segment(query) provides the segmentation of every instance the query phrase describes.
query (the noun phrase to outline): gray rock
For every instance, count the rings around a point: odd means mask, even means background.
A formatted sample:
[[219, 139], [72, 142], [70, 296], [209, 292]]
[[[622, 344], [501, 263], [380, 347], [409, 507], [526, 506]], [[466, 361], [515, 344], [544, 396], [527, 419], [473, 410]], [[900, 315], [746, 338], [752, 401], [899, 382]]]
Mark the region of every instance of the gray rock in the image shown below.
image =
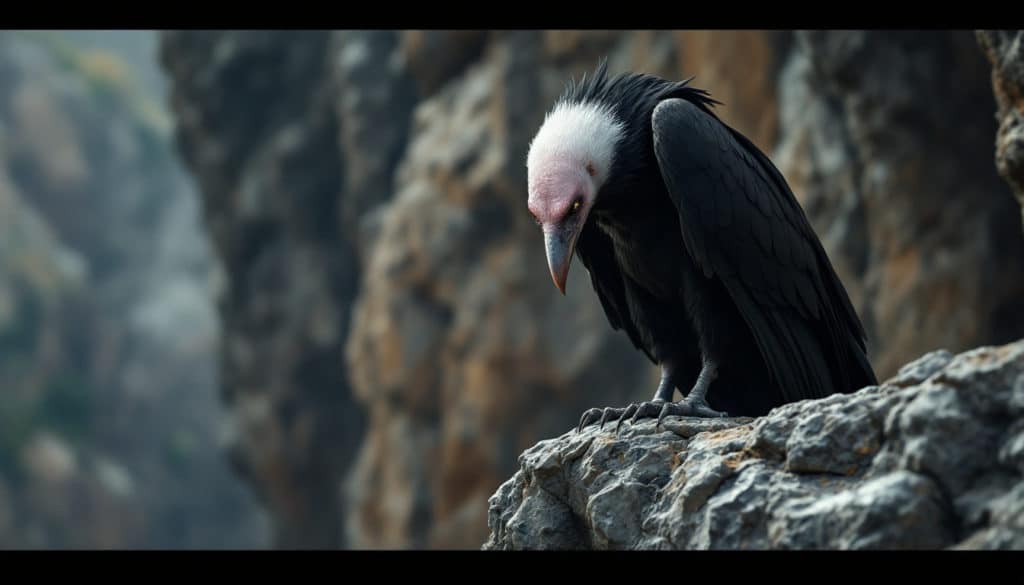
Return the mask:
[[928, 353], [916, 360], [900, 368], [894, 378], [889, 380], [888, 384], [901, 387], [920, 383], [939, 371], [951, 361], [954, 356], [947, 350], [941, 350]]
[[[227, 451], [237, 471], [252, 486], [272, 518], [276, 547], [333, 548], [346, 545], [338, 518], [345, 519], [337, 488], [353, 460], [365, 426], [365, 413], [355, 406], [341, 357], [359, 276], [356, 213], [382, 199], [390, 190], [390, 164], [404, 139], [400, 108], [385, 94], [401, 80], [401, 73], [383, 67], [395, 46], [394, 33], [354, 33], [344, 40], [322, 31], [165, 31], [161, 39], [161, 61], [171, 83], [170, 104], [176, 118], [175, 139], [184, 162], [197, 179], [214, 251], [225, 270], [226, 284], [217, 305], [222, 323], [220, 384], [227, 408]], [[365, 126], [396, 110], [395, 123], [387, 132], [374, 133]], [[338, 198], [349, 188], [356, 194], [343, 205]], [[382, 151], [378, 158], [364, 156], [373, 148]], [[361, 122], [342, 118], [359, 115]]]
[[346, 31], [335, 33], [332, 51], [334, 58], [334, 83], [338, 94], [335, 99], [340, 129], [340, 146], [346, 171], [344, 197], [340, 199], [342, 225], [350, 232], [365, 214], [392, 196], [394, 171], [406, 147], [415, 97], [411, 79], [405, 69], [396, 63], [398, 36], [394, 31]]
[[520, 470], [491, 497], [488, 522], [492, 534], [483, 549], [876, 549], [1015, 548], [1024, 542], [1024, 415], [1010, 407], [1024, 372], [1024, 339], [1006, 346], [981, 348], [955, 356], [936, 351], [905, 367], [890, 381], [852, 393], [786, 405], [757, 420], [731, 419], [712, 421], [670, 417], [659, 430], [653, 421], [643, 421], [619, 434], [593, 426], [540, 442], [520, 456]]
[[1022, 207], [1021, 216], [1024, 223], [1024, 31], [977, 31], [976, 36], [992, 66], [992, 85], [998, 107], [997, 118], [1000, 124], [996, 140], [996, 165], [999, 172], [1013, 190]]

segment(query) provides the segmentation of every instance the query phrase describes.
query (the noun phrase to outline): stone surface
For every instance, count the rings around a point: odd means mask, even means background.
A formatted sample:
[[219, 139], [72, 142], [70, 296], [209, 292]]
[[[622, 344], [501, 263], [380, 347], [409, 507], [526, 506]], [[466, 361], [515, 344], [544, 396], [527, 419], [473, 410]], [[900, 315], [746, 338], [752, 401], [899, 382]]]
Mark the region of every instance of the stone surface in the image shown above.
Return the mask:
[[1007, 345], [983, 347], [956, 355], [933, 353], [905, 368], [901, 376], [851, 394], [785, 405], [758, 419], [726, 419], [718, 421], [670, 417], [659, 430], [651, 420], [624, 429], [620, 435], [592, 427], [538, 443], [519, 456], [520, 470], [489, 499], [490, 538], [484, 549], [876, 549], [1019, 548], [1022, 542], [1024, 502], [1021, 430], [1024, 423], [1019, 394], [1024, 392], [1024, 340]]
[[[685, 31], [676, 33], [680, 75], [694, 76], [693, 85], [707, 89], [724, 105], [719, 108], [722, 119], [742, 132], [761, 149], [770, 153], [779, 139], [780, 130], [779, 75], [790, 53], [793, 35], [787, 31], [738, 30], [712, 30], [708, 31]], [[737, 70], [737, 63], [743, 63], [743, 74]]]
[[[343, 153], [358, 152], [358, 142], [368, 137], [364, 129], [339, 123], [338, 111], [353, 109], [378, 117], [390, 102], [366, 103], [366, 97], [333, 78], [359, 80], [378, 91], [387, 87], [386, 69], [377, 76], [371, 70], [386, 61], [394, 43], [375, 34], [352, 34], [351, 54], [332, 57], [330, 32], [293, 31], [217, 32], [165, 32], [161, 47], [162, 60], [172, 82], [171, 106], [177, 118], [176, 138], [184, 160], [199, 182], [206, 223], [227, 277], [217, 304], [224, 327], [220, 352], [222, 392], [229, 409], [229, 450], [236, 469], [249, 481], [274, 519], [275, 545], [284, 548], [315, 548], [344, 546], [339, 485], [363, 433], [364, 413], [354, 405], [341, 355], [359, 272], [355, 244], [356, 226], [340, 220], [350, 209], [339, 204], [348, 181], [368, 200], [379, 197], [381, 168], [349, 169]], [[386, 149], [394, 137], [369, 135]]]
[[992, 66], [992, 84], [998, 108], [996, 116], [999, 123], [995, 152], [996, 165], [1001, 175], [1012, 188], [1022, 208], [1021, 217], [1024, 230], [1024, 31], [977, 31], [976, 36]]

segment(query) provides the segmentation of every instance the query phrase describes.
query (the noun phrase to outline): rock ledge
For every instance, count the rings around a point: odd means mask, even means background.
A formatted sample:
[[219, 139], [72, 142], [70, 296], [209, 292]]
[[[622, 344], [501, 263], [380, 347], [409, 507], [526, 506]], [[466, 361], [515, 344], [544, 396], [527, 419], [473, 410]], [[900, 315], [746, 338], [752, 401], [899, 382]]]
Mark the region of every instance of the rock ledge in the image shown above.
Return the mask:
[[893, 379], [853, 394], [788, 404], [758, 419], [703, 420], [683, 418], [667, 419], [659, 430], [651, 420], [623, 428], [620, 435], [593, 427], [539, 443], [519, 456], [520, 470], [489, 499], [490, 537], [483, 549], [801, 549], [1024, 548], [1024, 342], [997, 347], [983, 347], [955, 356], [946, 351], [932, 352], [903, 367]]

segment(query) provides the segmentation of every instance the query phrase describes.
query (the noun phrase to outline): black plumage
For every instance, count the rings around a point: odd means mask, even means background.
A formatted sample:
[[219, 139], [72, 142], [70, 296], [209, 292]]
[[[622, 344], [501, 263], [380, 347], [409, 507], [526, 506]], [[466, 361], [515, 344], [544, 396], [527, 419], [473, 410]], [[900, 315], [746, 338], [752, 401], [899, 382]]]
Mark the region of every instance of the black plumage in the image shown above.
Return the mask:
[[[663, 368], [668, 379], [655, 397], [671, 402], [673, 386], [686, 394], [709, 363], [714, 366], [706, 406], [732, 415], [759, 416], [784, 403], [852, 391], [877, 382], [866, 354], [865, 332], [845, 290], [795, 196], [774, 164], [749, 140], [718, 118], [713, 109], [718, 104], [705, 90], [643, 74], [626, 74], [610, 78], [603, 63], [595, 74], [569, 86], [561, 101], [568, 103], [598, 103], [608, 106], [625, 126], [609, 176], [601, 188], [576, 241], [575, 253], [586, 268], [612, 328], [624, 331], [635, 346]], [[611, 409], [613, 416], [627, 417], [638, 412], [635, 405], [631, 410]], [[600, 416], [596, 408], [584, 415], [581, 427]]]

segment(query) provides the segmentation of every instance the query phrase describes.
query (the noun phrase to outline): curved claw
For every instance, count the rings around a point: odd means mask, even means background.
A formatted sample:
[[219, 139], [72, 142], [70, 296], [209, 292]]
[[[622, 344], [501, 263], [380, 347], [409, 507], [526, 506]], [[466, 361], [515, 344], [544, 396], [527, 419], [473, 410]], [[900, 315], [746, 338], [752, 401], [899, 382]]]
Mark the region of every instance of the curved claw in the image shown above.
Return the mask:
[[665, 417], [670, 415], [677, 416], [694, 416], [708, 418], [718, 418], [729, 417], [727, 413], [713, 410], [705, 401], [689, 401], [671, 402], [655, 400], [650, 402], [634, 403], [624, 408], [607, 407], [603, 408], [591, 408], [584, 412], [576, 429], [579, 434], [585, 426], [598, 423], [602, 430], [606, 422], [617, 418], [615, 429], [616, 435], [620, 432], [623, 422], [629, 419], [631, 424], [636, 424], [640, 419], [657, 417], [656, 427], [660, 427]]
[[577, 433], [581, 432], [584, 427], [589, 425], [597, 420], [597, 416], [601, 414], [601, 409], [595, 408], [591, 408], [583, 413], [581, 417], [580, 422], [577, 428]]
[[631, 425], [635, 425], [639, 421], [646, 418], [654, 418], [659, 412], [664, 402], [660, 400], [655, 400], [632, 404], [624, 410], [617, 423], [616, 430], [617, 434], [623, 422], [628, 418]]
[[615, 433], [618, 434], [623, 421], [627, 418], [631, 416], [639, 409], [639, 404], [633, 403], [626, 408], [621, 415], [618, 420], [615, 429]]
[[622, 411], [624, 409], [610, 407], [606, 407], [603, 411], [602, 416], [600, 420], [600, 427], [602, 430], [605, 423], [610, 420]]
[[669, 412], [676, 403], [666, 402], [662, 407], [657, 420], [656, 427], [660, 428], [661, 425], [664, 418]]
[[663, 401], [649, 401], [641, 404], [631, 420], [631, 424], [634, 424], [641, 419], [646, 418], [653, 418], [661, 409]]

